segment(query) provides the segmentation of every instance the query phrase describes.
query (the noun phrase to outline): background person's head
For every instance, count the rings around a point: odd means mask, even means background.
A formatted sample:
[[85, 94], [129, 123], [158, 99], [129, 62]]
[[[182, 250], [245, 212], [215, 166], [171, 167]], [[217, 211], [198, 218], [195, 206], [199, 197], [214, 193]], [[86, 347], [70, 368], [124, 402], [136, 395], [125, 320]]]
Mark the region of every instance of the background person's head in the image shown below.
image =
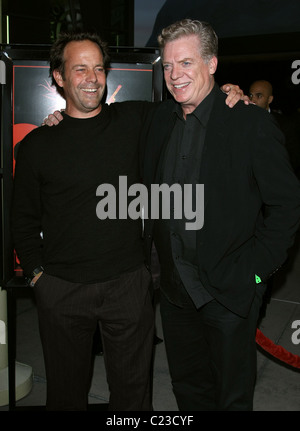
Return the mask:
[[256, 105], [264, 109], [269, 110], [270, 108], [270, 104], [272, 103], [273, 99], [273, 89], [271, 83], [265, 80], [258, 80], [254, 82], [250, 85], [249, 92], [249, 97], [252, 102]]

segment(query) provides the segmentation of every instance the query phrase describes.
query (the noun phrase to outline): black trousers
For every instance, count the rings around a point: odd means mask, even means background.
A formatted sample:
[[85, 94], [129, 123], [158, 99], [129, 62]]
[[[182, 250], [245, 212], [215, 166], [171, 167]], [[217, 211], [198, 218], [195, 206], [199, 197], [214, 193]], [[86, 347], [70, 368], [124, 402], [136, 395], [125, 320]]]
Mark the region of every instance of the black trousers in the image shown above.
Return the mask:
[[143, 267], [135, 271], [121, 275], [119, 278], [102, 283], [88, 284], [72, 283], [44, 273], [34, 287], [37, 304], [40, 331], [45, 363], [47, 383], [47, 410], [87, 410], [88, 394], [91, 379], [92, 351], [93, 336], [99, 321], [100, 325], [108, 383], [110, 391], [109, 410], [151, 410], [151, 374], [154, 322], [152, 299], [149, 287], [151, 278], [147, 268]]
[[255, 338], [258, 317], [265, 286], [259, 286], [248, 317], [243, 318], [233, 313], [214, 300], [197, 310], [186, 292], [183, 309], [169, 302], [165, 296], [161, 294], [161, 313], [165, 344], [172, 383], [179, 410], [184, 411], [215, 411], [219, 410], [238, 411], [248, 411], [253, 409], [253, 398], [256, 375], [256, 360], [257, 356]]

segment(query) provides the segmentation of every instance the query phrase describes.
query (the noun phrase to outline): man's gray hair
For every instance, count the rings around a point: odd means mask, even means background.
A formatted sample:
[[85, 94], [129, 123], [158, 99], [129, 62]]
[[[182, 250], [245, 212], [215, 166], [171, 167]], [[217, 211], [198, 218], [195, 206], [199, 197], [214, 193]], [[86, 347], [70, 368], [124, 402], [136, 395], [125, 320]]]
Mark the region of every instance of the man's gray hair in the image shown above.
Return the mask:
[[161, 52], [161, 56], [163, 57], [163, 53], [165, 46], [168, 42], [171, 42], [183, 37], [194, 35], [198, 36], [200, 43], [200, 54], [204, 61], [207, 62], [213, 57], [218, 57], [218, 37], [213, 29], [210, 24], [202, 21], [188, 19], [184, 19], [174, 23], [163, 29], [161, 33], [158, 37], [158, 41]]

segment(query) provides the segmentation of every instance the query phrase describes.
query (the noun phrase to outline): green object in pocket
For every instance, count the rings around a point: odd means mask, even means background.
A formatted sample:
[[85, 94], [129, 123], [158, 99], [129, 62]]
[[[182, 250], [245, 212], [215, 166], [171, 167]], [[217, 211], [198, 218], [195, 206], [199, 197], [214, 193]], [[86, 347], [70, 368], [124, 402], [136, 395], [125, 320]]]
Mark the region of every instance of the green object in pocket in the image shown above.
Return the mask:
[[261, 282], [261, 278], [257, 275], [255, 273], [255, 278], [256, 284], [262, 283]]

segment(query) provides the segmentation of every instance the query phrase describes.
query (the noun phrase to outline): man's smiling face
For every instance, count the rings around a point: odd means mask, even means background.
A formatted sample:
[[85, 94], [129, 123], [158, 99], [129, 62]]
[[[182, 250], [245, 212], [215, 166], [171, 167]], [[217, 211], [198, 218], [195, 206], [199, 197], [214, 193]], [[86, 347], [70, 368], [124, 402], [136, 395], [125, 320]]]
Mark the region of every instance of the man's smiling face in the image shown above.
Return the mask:
[[56, 69], [54, 76], [59, 86], [63, 88], [66, 101], [66, 112], [69, 116], [80, 118], [91, 117], [98, 114], [101, 110], [101, 102], [106, 86], [106, 76], [103, 61], [103, 56], [101, 51], [97, 44], [88, 40], [82, 41], [72, 41], [65, 47], [64, 54], [64, 73], [62, 77]]
[[194, 111], [197, 107], [210, 92], [214, 84], [214, 76], [217, 66], [217, 58], [214, 57], [206, 63], [201, 56], [200, 45], [200, 41], [196, 35], [188, 35], [166, 43], [163, 52], [163, 64], [165, 81], [168, 89], [177, 102], [181, 104], [184, 114], [186, 115]]

